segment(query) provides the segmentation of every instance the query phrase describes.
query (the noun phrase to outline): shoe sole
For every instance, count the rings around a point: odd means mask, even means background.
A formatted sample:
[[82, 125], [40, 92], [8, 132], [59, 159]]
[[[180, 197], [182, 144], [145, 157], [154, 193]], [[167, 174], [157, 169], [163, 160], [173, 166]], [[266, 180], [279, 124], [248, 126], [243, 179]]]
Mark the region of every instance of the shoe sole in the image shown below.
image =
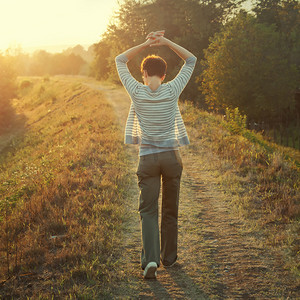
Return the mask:
[[147, 270], [145, 270], [144, 278], [147, 279], [156, 279], [157, 271], [156, 273], [157, 269], [157, 266], [156, 266], [152, 265], [154, 266], [149, 266]]

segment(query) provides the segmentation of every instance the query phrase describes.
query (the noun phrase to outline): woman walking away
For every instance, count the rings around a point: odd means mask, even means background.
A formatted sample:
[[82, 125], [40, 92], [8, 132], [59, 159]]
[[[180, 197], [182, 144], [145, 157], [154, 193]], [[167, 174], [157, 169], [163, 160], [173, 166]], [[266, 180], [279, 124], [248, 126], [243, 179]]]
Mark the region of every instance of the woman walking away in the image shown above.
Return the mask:
[[[155, 279], [160, 262], [167, 267], [172, 266], [177, 259], [178, 218], [179, 193], [182, 170], [182, 163], [179, 151], [180, 146], [188, 145], [189, 141], [183, 121], [178, 106], [178, 99], [189, 80], [196, 64], [196, 57], [189, 51], [164, 37], [164, 31], [159, 31], [148, 34], [145, 42], [132, 48], [117, 56], [115, 60], [120, 79], [131, 99], [131, 105], [125, 129], [125, 144], [139, 144], [139, 161], [137, 173], [140, 192], [139, 199], [139, 209], [142, 231], [142, 243], [141, 266], [144, 271], [144, 279]], [[162, 83], [166, 74], [167, 64], [163, 58], [153, 55], [148, 56], [141, 62], [141, 68], [144, 84], [137, 81], [130, 73], [127, 67], [127, 62], [149, 46], [166, 46], [173, 50], [176, 54], [184, 60], [184, 64], [175, 78], [167, 83]], [[159, 237], [158, 210], [158, 200], [162, 181], [162, 202], [161, 235]]]

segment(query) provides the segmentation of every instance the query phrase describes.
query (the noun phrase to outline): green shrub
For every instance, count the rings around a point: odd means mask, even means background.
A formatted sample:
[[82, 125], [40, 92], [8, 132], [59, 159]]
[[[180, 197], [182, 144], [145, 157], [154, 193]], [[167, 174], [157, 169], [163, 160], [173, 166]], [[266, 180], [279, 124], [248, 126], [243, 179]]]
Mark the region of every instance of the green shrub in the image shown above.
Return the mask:
[[234, 109], [226, 108], [226, 119], [225, 126], [231, 133], [235, 134], [239, 134], [243, 132], [246, 127], [247, 121], [247, 116], [245, 115], [240, 114], [238, 107], [237, 107]]

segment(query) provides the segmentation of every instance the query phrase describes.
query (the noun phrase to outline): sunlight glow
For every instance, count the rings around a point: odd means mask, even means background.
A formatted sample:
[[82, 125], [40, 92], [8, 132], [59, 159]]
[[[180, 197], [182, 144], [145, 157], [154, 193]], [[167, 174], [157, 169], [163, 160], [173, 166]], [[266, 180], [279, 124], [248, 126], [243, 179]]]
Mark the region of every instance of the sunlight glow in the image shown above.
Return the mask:
[[92, 44], [99, 41], [101, 35], [105, 30], [113, 13], [118, 8], [117, 0], [26, 0], [0, 0], [0, 51], [3, 51], [12, 46], [20, 46], [25, 49], [29, 47], [40, 47], [52, 45], [61, 45]]

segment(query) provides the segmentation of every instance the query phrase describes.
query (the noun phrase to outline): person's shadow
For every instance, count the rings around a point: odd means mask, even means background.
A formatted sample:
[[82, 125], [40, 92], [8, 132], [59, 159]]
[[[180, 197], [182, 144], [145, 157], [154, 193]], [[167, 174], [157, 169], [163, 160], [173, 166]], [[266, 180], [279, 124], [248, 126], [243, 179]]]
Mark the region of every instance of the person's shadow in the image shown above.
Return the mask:
[[[160, 267], [158, 272], [158, 276], [156, 280], [145, 280], [148, 286], [149, 290], [149, 294], [154, 295], [156, 299], [195, 299], [199, 300], [204, 299], [210, 299], [209, 297], [193, 279], [187, 274], [179, 263], [177, 263], [172, 267], [168, 268]], [[153, 298], [153, 296], [148, 296], [144, 295], [139, 299]], [[160, 281], [160, 275], [165, 279]]]

